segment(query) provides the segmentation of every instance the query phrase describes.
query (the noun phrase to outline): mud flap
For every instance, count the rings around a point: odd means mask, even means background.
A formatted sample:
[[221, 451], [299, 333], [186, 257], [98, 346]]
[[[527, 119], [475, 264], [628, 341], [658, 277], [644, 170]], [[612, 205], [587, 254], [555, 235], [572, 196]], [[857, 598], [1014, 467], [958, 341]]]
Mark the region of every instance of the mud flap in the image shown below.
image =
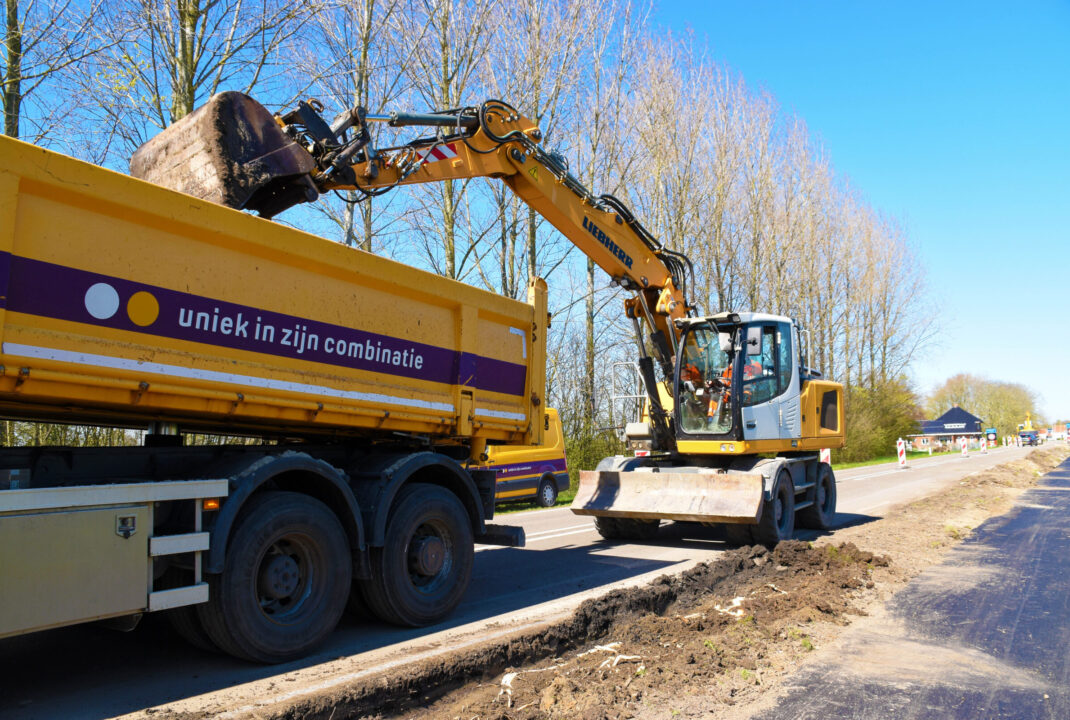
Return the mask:
[[316, 163], [309, 153], [284, 134], [272, 114], [258, 102], [239, 92], [224, 92], [214, 96], [204, 105], [172, 125], [138, 148], [131, 158], [130, 171], [132, 176], [206, 200], [238, 209], [254, 210], [268, 217], [296, 203], [315, 200], [318, 194], [309, 174], [316, 169]]
[[715, 523], [756, 523], [761, 513], [764, 497], [763, 477], [758, 473], [716, 472], [581, 471], [579, 488], [570, 509], [576, 514], [608, 517], [670, 520]]

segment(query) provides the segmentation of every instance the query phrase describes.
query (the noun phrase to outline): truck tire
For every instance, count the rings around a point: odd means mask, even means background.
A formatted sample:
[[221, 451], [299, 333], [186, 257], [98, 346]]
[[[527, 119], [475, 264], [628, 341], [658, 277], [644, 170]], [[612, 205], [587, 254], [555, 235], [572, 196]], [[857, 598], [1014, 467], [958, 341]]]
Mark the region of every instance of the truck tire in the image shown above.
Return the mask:
[[[207, 634], [197, 614], [197, 607], [193, 605], [188, 605], [169, 610], [164, 613], [169, 623], [178, 635], [189, 644], [200, 650], [218, 654], [220, 651]], [[162, 590], [189, 586], [193, 580], [193, 572], [175, 567], [170, 567], [156, 584], [156, 588]]]
[[814, 490], [814, 504], [801, 510], [798, 515], [798, 524], [802, 527], [823, 530], [831, 529], [835, 517], [837, 496], [835, 478], [832, 470], [826, 463], [821, 463], [818, 468], [816, 484]]
[[268, 492], [253, 497], [243, 511], [228, 541], [223, 574], [209, 577], [210, 601], [198, 606], [198, 616], [208, 636], [222, 651], [257, 663], [281, 663], [307, 655], [333, 631], [344, 610], [351, 583], [352, 563], [346, 534], [337, 517], [319, 500], [294, 492]]
[[626, 518], [618, 518], [596, 517], [595, 522], [596, 529], [604, 539], [613, 539], [637, 541], [651, 540], [657, 535], [660, 524], [660, 520], [649, 520]]
[[758, 524], [752, 528], [752, 534], [756, 543], [764, 545], [771, 548], [781, 541], [792, 538], [794, 530], [794, 488], [789, 474], [782, 470], [779, 474], [772, 500], [764, 503]]
[[200, 650], [218, 654], [220, 650], [207, 634], [199, 618], [196, 606], [192, 605], [177, 608], [167, 611], [167, 618], [169, 623], [179, 636], [189, 644]]
[[383, 548], [372, 548], [370, 553], [371, 579], [358, 581], [364, 598], [372, 612], [384, 621], [403, 626], [419, 627], [437, 623], [449, 615], [460, 601], [469, 584], [474, 560], [474, 541], [469, 516], [459, 499], [447, 489], [435, 485], [415, 483], [404, 486], [399, 492], [387, 524], [385, 542]]
[[557, 503], [558, 493], [556, 478], [551, 475], [547, 475], [542, 478], [537, 491], [536, 502], [542, 507], [552, 507]]

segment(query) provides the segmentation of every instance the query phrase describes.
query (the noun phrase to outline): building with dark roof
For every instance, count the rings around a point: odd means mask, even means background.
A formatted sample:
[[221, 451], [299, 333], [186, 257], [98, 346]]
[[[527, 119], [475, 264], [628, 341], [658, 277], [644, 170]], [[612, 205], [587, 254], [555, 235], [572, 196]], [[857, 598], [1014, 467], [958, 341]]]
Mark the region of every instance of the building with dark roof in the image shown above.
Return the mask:
[[920, 424], [920, 432], [907, 437], [914, 439], [916, 444], [924, 446], [934, 443], [946, 443], [951, 442], [956, 438], [964, 436], [968, 437], [979, 438], [983, 436], [982, 419], [975, 416], [956, 405], [935, 420], [923, 420]]

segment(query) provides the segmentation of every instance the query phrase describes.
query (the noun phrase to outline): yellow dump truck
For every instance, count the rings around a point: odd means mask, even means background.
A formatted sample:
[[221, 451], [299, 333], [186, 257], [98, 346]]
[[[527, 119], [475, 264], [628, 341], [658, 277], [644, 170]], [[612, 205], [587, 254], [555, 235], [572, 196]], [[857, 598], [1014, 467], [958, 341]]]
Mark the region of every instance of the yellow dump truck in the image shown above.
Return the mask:
[[[25, 447], [0, 449], [0, 638], [100, 618], [136, 618], [143, 612], [167, 610], [178, 631], [194, 642], [255, 661], [277, 663], [304, 655], [331, 633], [353, 592], [386, 621], [415, 627], [439, 621], [454, 609], [469, 583], [475, 542], [522, 545], [521, 530], [490, 525], [495, 503], [495, 472], [469, 468], [492, 444], [539, 444], [544, 430], [546, 291], [542, 280], [532, 281], [527, 302], [515, 301], [202, 200], [0, 136], [0, 413], [8, 418], [143, 428], [143, 442], [136, 446], [92, 448]], [[252, 437], [255, 444], [193, 445], [183, 440], [190, 431]]]

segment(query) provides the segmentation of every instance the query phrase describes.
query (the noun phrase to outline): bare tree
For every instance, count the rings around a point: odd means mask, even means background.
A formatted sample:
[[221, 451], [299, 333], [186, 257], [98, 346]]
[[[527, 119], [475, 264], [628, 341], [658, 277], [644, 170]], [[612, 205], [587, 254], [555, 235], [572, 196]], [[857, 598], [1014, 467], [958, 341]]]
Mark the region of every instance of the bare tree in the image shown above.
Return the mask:
[[[430, 109], [449, 109], [468, 103], [477, 88], [479, 68], [483, 60], [489, 38], [496, 28], [493, 23], [496, 0], [408, 0], [403, 11], [395, 15], [392, 28], [402, 38], [423, 38], [413, 47], [412, 60], [403, 68], [411, 84], [413, 100]], [[470, 181], [446, 181], [431, 187], [413, 188], [413, 195], [423, 196], [423, 218], [434, 218], [429, 222], [421, 220], [413, 224], [428, 260], [439, 273], [451, 278], [460, 278], [466, 274], [466, 262], [476, 250], [472, 238], [462, 238], [463, 247], [458, 249], [458, 227], [462, 220], [462, 197]]]
[[[107, 131], [96, 142], [102, 156], [123, 164], [130, 152], [161, 129], [183, 117], [218, 91], [236, 89], [250, 94], [256, 88], [258, 100], [268, 105], [285, 103], [295, 92], [292, 60], [295, 41], [322, 6], [312, 3], [294, 3], [283, 0], [264, 0], [254, 4], [236, 0], [108, 0], [99, 29], [115, 46], [82, 74], [85, 90], [99, 97], [98, 120]], [[120, 156], [111, 158], [113, 150]]]
[[32, 0], [7, 0], [1, 95], [4, 115], [4, 132], [7, 136], [24, 138], [34, 142], [60, 139], [48, 137], [65, 116], [76, 98], [64, 91], [73, 67], [106, 48], [107, 43], [91, 31], [101, 8], [100, 0], [76, 4], [70, 1]]

